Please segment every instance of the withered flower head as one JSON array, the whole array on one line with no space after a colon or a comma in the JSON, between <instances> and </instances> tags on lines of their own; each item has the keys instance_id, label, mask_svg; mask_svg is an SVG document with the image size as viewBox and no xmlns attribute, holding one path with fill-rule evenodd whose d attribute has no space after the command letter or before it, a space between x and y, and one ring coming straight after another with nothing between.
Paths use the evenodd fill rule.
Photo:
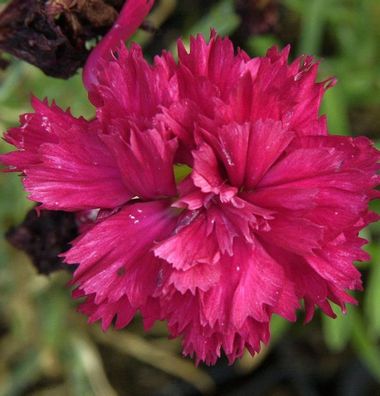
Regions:
<instances>
[{"instance_id":1,"label":"withered flower head","mask_svg":"<svg viewBox=\"0 0 380 396\"><path fill-rule=\"evenodd\" d=\"M64 78L69 78L85 63L89 52L86 48L86 42L97 38L105 34L113 24L124 1L119 0L12 0L0 15L0 49L11 54L36 66L49 76Z\"/></svg>"},{"instance_id":2,"label":"withered flower head","mask_svg":"<svg viewBox=\"0 0 380 396\"><path fill-rule=\"evenodd\" d=\"M38 272L44 274L49 274L55 271L63 268L67 270L68 266L63 264L59 254L69 249L69 242L78 235L78 231L75 214L61 211L42 211L38 214L36 209L32 208L27 214L23 222L16 227L11 228L7 233L6 237L13 246L25 252L31 259Z\"/></svg>"}]
</instances>

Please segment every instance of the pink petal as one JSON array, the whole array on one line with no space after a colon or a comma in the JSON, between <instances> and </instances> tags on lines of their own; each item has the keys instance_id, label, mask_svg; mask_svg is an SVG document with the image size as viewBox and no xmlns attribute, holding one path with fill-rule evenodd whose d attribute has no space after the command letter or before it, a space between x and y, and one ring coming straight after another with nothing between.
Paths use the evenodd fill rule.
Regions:
<instances>
[{"instance_id":1,"label":"pink petal","mask_svg":"<svg viewBox=\"0 0 380 396\"><path fill-rule=\"evenodd\" d=\"M143 20L149 12L154 3L154 0L127 0L117 20L110 31L93 50L90 55L83 70L83 80L85 87L89 90L91 89L92 85L97 83L97 77L96 73L100 62L102 58L108 59L112 56L111 51L117 47L121 41L126 40L134 33L141 24Z\"/></svg>"},{"instance_id":2,"label":"pink petal","mask_svg":"<svg viewBox=\"0 0 380 396\"><path fill-rule=\"evenodd\" d=\"M278 246L284 249L302 256L307 253L311 253L315 249L320 248L323 238L323 227L308 220L303 218L297 217L287 214L282 214L269 222L270 230L260 233L260 236L275 246Z\"/></svg>"},{"instance_id":3,"label":"pink petal","mask_svg":"<svg viewBox=\"0 0 380 396\"><path fill-rule=\"evenodd\" d=\"M181 293L184 294L189 290L194 296L197 289L202 291L206 291L217 284L220 278L220 270L217 266L213 266L208 264L198 264L184 271L180 270L175 270L171 269L167 281L168 286L173 285L173 287Z\"/></svg>"},{"instance_id":4,"label":"pink petal","mask_svg":"<svg viewBox=\"0 0 380 396\"><path fill-rule=\"evenodd\" d=\"M19 150L9 153L0 156L0 161L4 164L8 166L10 171L23 171L32 165L40 162L38 151L41 144L49 142L53 143L58 141L57 135L54 132L55 125L67 128L73 122L73 117L68 113L64 112L53 103L50 108L46 101L41 102L33 96L32 104L36 112L22 115L20 118L20 126L18 127L9 129L3 138L10 144L14 145ZM80 123L81 120L74 119L76 121Z\"/></svg>"},{"instance_id":5,"label":"pink petal","mask_svg":"<svg viewBox=\"0 0 380 396\"><path fill-rule=\"evenodd\" d=\"M101 207L106 208L113 208L118 206L130 199L132 195L123 183L118 166L111 154L104 146L97 133L98 125L93 122L78 126L74 123L66 129L55 127L55 131L59 139L59 143L43 143L38 150L40 162L24 170L26 177L24 181L25 188L29 193L29 197L38 202L42 202L44 208L51 209L60 209L72 211L83 210Z\"/></svg>"},{"instance_id":6,"label":"pink petal","mask_svg":"<svg viewBox=\"0 0 380 396\"><path fill-rule=\"evenodd\" d=\"M345 159L343 154L334 148L312 148L308 149L299 149L292 152L272 167L261 180L258 186L263 187L283 184L295 181L297 182L314 177L318 177L324 174L334 173L339 172L342 168L344 159Z\"/></svg>"},{"instance_id":7,"label":"pink petal","mask_svg":"<svg viewBox=\"0 0 380 396\"><path fill-rule=\"evenodd\" d=\"M108 311L107 306L112 311L114 306L126 296L129 303L135 310L143 307L159 286L159 274L161 266L160 260L153 256L151 250L155 242L168 236L174 227L175 219L168 206L168 202L162 201L148 203L138 203L126 206L119 212L98 223L86 233L73 242L73 246L64 256L67 263L72 264L79 263L79 268L75 271L72 283L76 285L86 296L94 295L94 304L99 305L105 305L103 309L106 315Z\"/></svg>"},{"instance_id":8,"label":"pink petal","mask_svg":"<svg viewBox=\"0 0 380 396\"><path fill-rule=\"evenodd\" d=\"M293 310L297 309L297 304L294 298L296 295L297 300L303 299L305 304L305 312L306 310L305 322L310 321L314 314L315 306L319 306L328 316L336 317L330 306L329 300L339 303L343 306L347 302L351 303L356 300L346 294L338 292L339 289L332 283L326 280L322 277L310 266L308 262L301 257L290 253L280 248L275 247L273 244L264 242L264 247L273 258L280 264L284 270L287 281L287 285L284 289L289 298L288 303ZM286 318L292 311L281 311L284 307L284 303L280 298L279 303L275 311Z\"/></svg>"},{"instance_id":9,"label":"pink petal","mask_svg":"<svg viewBox=\"0 0 380 396\"><path fill-rule=\"evenodd\" d=\"M237 187L243 186L248 189L253 188L282 154L293 138L295 134L283 128L282 123L271 120L261 121L261 120L254 123L246 123L242 124L232 123L219 128L214 132L202 131L205 138L215 150L219 158L223 163L228 175L229 183ZM204 162L213 163L212 170L210 168L209 175L219 173L219 169L215 159L211 161L210 154L208 160ZM201 154L200 149L196 152L195 161L195 167L197 165L197 161ZM220 180L213 185L221 184ZM206 159L206 154L202 156Z\"/></svg>"},{"instance_id":10,"label":"pink petal","mask_svg":"<svg viewBox=\"0 0 380 396\"><path fill-rule=\"evenodd\" d=\"M22 171L25 175L24 184L30 198L38 202L42 202L42 207L49 209L60 209L72 211L85 210L102 207L107 208L114 208L131 198L131 194L123 184L117 164L98 136L99 126L96 121L89 122L81 118L76 119L68 112L64 112L53 103L50 107L44 102L33 99L34 113L23 116L21 127L10 130L5 138L17 147L18 151L1 156L0 160L9 166L10 170Z\"/></svg>"},{"instance_id":11,"label":"pink petal","mask_svg":"<svg viewBox=\"0 0 380 396\"><path fill-rule=\"evenodd\" d=\"M319 190L315 188L306 189L300 188L295 185L289 186L285 185L283 186L277 186L259 189L249 193L243 193L242 196L248 201L260 206L262 206L279 210L283 209L296 210L312 209L316 206L315 200Z\"/></svg>"},{"instance_id":12,"label":"pink petal","mask_svg":"<svg viewBox=\"0 0 380 396\"><path fill-rule=\"evenodd\" d=\"M233 314L233 308L231 302L241 278L241 272L237 271L233 263L233 258L229 258L221 263L222 267L221 277L218 284L205 291L197 290L194 295L188 291L183 294L174 290L167 290L165 295L161 297L163 315L168 321L169 332L173 336L183 336L183 349L185 354L195 355L196 362L204 361L208 364L214 364L223 349L231 362L243 354L245 347L252 353L259 351L261 342L269 342L269 331L268 322L261 323L248 316L238 329L230 319ZM244 300L242 310L248 301ZM252 309L249 313L256 310Z\"/></svg>"},{"instance_id":13,"label":"pink petal","mask_svg":"<svg viewBox=\"0 0 380 396\"><path fill-rule=\"evenodd\" d=\"M193 150L194 166L192 176L195 185L199 187L203 193L211 193L219 195L222 202L228 202L237 194L237 188L226 186L224 181L220 175L218 162L214 152L210 146L204 143L202 143L195 152Z\"/></svg>"},{"instance_id":14,"label":"pink petal","mask_svg":"<svg viewBox=\"0 0 380 396\"><path fill-rule=\"evenodd\" d=\"M217 88L219 93L222 98L227 98L228 95L235 83L235 79L239 77L245 66L246 59L242 53L235 55L233 45L229 38L222 38L217 36L213 31L208 44L201 35L190 38L190 51L187 53L182 41L178 39L178 52L179 64L187 69L193 77L193 80L198 81L200 85L203 77L203 81L208 80ZM186 88L191 88L191 85Z\"/></svg>"},{"instance_id":15,"label":"pink petal","mask_svg":"<svg viewBox=\"0 0 380 396\"><path fill-rule=\"evenodd\" d=\"M89 318L89 323L94 323L101 319L103 331L107 330L112 323L113 320L116 316L115 328L119 329L128 325L134 317L136 310L130 304L127 297L122 297L119 301L111 303L96 304L94 301L94 296L91 295L80 305L78 310ZM81 295L77 293L76 298L81 297Z\"/></svg>"},{"instance_id":16,"label":"pink petal","mask_svg":"<svg viewBox=\"0 0 380 396\"><path fill-rule=\"evenodd\" d=\"M251 132L251 127L249 123L241 125L235 123L224 126L218 129L216 136L210 133L206 135L206 139L211 140L211 143L218 153L219 158L221 159L228 174L229 182L234 186L239 187L243 184L246 172L248 148Z\"/></svg>"},{"instance_id":17,"label":"pink petal","mask_svg":"<svg viewBox=\"0 0 380 396\"><path fill-rule=\"evenodd\" d=\"M236 271L240 272L240 280L237 287L232 301L231 316L232 323L239 329L247 318L250 317L260 322L264 322L269 321L273 307L277 305L284 278L283 270L279 264L268 255L257 239L253 246L235 243L234 255L231 264L231 271Z\"/></svg>"},{"instance_id":18,"label":"pink petal","mask_svg":"<svg viewBox=\"0 0 380 396\"><path fill-rule=\"evenodd\" d=\"M136 130L131 130L129 141L125 141L120 134L103 135L102 139L113 153L119 166L122 178L129 191L134 195L146 200L176 195L176 191L175 180L173 170L173 162L177 144L175 140L166 141L158 131L154 130L150 130L143 132Z\"/></svg>"},{"instance_id":19,"label":"pink petal","mask_svg":"<svg viewBox=\"0 0 380 396\"><path fill-rule=\"evenodd\" d=\"M380 170L380 152L375 148L373 143L367 137L357 137L357 138L338 136L309 136L294 140L291 149L304 148L334 148L339 151L341 156L342 155L346 158L342 166L342 171L351 173L351 177L355 177L355 181L351 184L355 185L359 182L358 187L360 189L366 187L363 183L373 182L371 186L375 186L380 181L372 172ZM361 184L359 175L364 176L364 172L366 172L366 177L362 177L362 182Z\"/></svg>"},{"instance_id":20,"label":"pink petal","mask_svg":"<svg viewBox=\"0 0 380 396\"><path fill-rule=\"evenodd\" d=\"M175 269L185 271L200 263L212 265L219 261L220 255L217 242L213 234L208 233L208 223L205 213L193 212L185 212L178 223L175 235L160 243L154 250L154 254L172 264Z\"/></svg>"},{"instance_id":21,"label":"pink petal","mask_svg":"<svg viewBox=\"0 0 380 396\"><path fill-rule=\"evenodd\" d=\"M306 258L311 267L322 277L341 289L361 290L362 286L361 277L360 273L353 264L356 261L368 261L370 258L368 254L361 249L366 240L359 239L354 231L352 234L348 233L342 233L333 240L325 245L323 249L312 255L308 255Z\"/></svg>"},{"instance_id":22,"label":"pink petal","mask_svg":"<svg viewBox=\"0 0 380 396\"><path fill-rule=\"evenodd\" d=\"M144 59L141 47L134 43L129 50L122 45L118 50L118 58L102 63L102 67L99 71L97 84L92 87L90 95L97 108L97 117L104 125L105 130L111 131L114 125L125 125L127 130L132 126L136 125L141 129L146 129L155 126L154 117L162 111L161 106L169 106L176 97L177 91L175 84L169 84L173 72L169 56L158 58L152 66Z\"/></svg>"},{"instance_id":23,"label":"pink petal","mask_svg":"<svg viewBox=\"0 0 380 396\"><path fill-rule=\"evenodd\" d=\"M251 131L247 156L247 165L245 179L245 184L246 188L253 188L261 179L280 156L293 138L293 133L285 129L280 122L275 122L271 120L264 121L259 121L255 123Z\"/></svg>"}]
</instances>

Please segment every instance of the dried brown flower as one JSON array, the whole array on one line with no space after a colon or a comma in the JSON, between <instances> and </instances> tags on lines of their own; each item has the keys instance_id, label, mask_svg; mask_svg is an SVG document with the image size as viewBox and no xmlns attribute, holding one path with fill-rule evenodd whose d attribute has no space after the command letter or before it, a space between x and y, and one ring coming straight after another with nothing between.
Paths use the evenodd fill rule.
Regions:
<instances>
[{"instance_id":1,"label":"dried brown flower","mask_svg":"<svg viewBox=\"0 0 380 396\"><path fill-rule=\"evenodd\" d=\"M10 229L6 235L7 240L15 247L25 252L31 259L38 272L44 274L49 274L55 271L63 268L71 270L75 269L75 266L70 266L64 265L62 261L57 255L69 249L69 242L78 235L78 229L75 214L67 212L42 210L39 215L35 209L31 209L28 213L22 223L17 226Z\"/></svg>"},{"instance_id":2,"label":"dried brown flower","mask_svg":"<svg viewBox=\"0 0 380 396\"><path fill-rule=\"evenodd\" d=\"M87 41L96 39L105 34L113 24L124 1L120 0L12 0L0 15L0 49L28 62L38 67L48 75L63 78L68 78L74 74L79 67L83 66L88 56Z\"/></svg>"}]
</instances>

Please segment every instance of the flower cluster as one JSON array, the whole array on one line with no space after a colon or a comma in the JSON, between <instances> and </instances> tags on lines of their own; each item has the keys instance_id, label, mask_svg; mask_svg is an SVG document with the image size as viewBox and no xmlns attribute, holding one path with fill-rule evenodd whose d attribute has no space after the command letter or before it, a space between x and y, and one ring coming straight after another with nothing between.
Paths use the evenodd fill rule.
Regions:
<instances>
[{"instance_id":1,"label":"flower cluster","mask_svg":"<svg viewBox=\"0 0 380 396\"><path fill-rule=\"evenodd\" d=\"M332 317L331 301L342 307L356 301L346 291L362 289L360 275L352 262L369 258L361 249L365 241L358 237L359 230L378 217L368 211L368 202L378 196L380 154L368 139L328 135L325 118L318 115L323 92L334 81L316 82L318 64L310 57L301 57L288 65L289 46L281 51L271 48L265 57L250 58L244 51L235 52L231 41L212 34L208 43L200 36L192 38L189 51L178 41L178 62L166 51L149 65L138 46L120 47L115 55L98 63L95 78L89 89L90 100L96 108L95 119L75 118L55 105L33 99L34 112L21 117L21 126L7 131L6 140L16 147L16 151L1 156L0 160L11 170L22 172L24 185L31 199L42 204L43 209L77 212L97 210L96 221L84 228L65 256L66 263L79 265L73 276L74 296L85 297L80 309L94 322L100 319L105 330L114 321L116 328L125 327L139 310L147 329L157 320L166 320L172 337L182 336L184 354L195 355L197 361L213 364L223 351L231 363L247 349L253 354L270 339L269 324L273 313L293 322L303 300L307 320L311 320L316 306Z\"/></svg>"}]
</instances>

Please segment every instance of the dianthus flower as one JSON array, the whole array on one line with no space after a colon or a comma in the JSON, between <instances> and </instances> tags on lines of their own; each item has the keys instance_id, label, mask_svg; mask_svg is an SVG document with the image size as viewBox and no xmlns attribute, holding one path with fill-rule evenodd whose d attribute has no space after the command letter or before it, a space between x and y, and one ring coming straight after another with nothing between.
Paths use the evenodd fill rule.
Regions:
<instances>
[{"instance_id":1,"label":"dianthus flower","mask_svg":"<svg viewBox=\"0 0 380 396\"><path fill-rule=\"evenodd\" d=\"M76 288L73 296L85 298L80 310L89 316L90 323L100 319L104 330L114 321L116 329L126 326L139 310L147 329L157 320L167 320L170 336L183 338L183 353L212 365L223 351L231 363L247 349L254 355L269 338L269 324L273 313L293 322L303 300L307 321L311 319L316 306L328 315L334 317L330 302L337 303L344 311L346 303L356 303L346 291L362 289L360 274L352 262L369 259L361 249L365 241L358 236L359 231L378 217L368 210L368 202L378 196L380 154L366 137L353 138L328 135L325 117L318 114L323 93L334 81L316 82L318 64L310 57L301 57L288 65L289 46L281 51L271 48L265 57L250 58L243 50L236 53L230 40L220 38L213 32L208 44L201 35L191 39L189 52L178 40L178 62L166 51L150 65L144 59L140 47L134 44L129 50L123 46L96 64L87 80L90 99L96 108L95 119L75 118L55 105L33 99L34 112L21 117L21 126L7 131L6 140L18 149L0 158L9 170L22 172L24 185L31 199L41 203L43 209L73 211L98 211L95 223L85 228L65 256L66 264L79 264L72 281Z\"/></svg>"}]
</instances>

